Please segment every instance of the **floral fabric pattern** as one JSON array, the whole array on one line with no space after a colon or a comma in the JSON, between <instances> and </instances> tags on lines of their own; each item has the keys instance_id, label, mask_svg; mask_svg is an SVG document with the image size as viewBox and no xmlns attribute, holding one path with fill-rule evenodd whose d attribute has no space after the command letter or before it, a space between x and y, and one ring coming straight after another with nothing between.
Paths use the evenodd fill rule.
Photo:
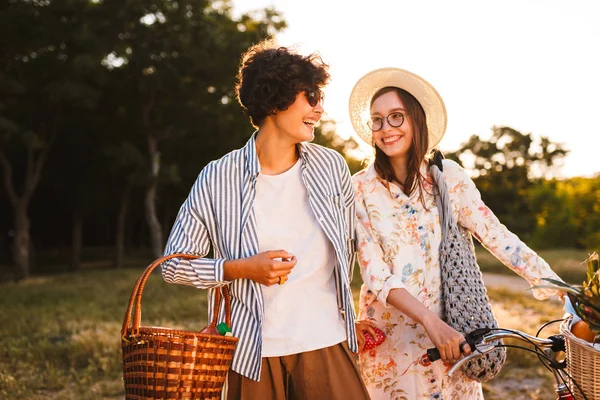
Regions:
<instances>
[{"instance_id":1,"label":"floral fabric pattern","mask_svg":"<svg viewBox=\"0 0 600 400\"><path fill-rule=\"evenodd\" d=\"M417 192L407 197L398 186L379 179L372 165L353 177L356 198L358 257L363 283L360 296L359 319L369 320L386 333L387 338L382 345L359 356L363 378L373 400L430 400L470 400L483 399L481 384L470 380L460 373L449 379L445 374L449 366L439 361L432 363L419 362L427 349L434 346L422 326L386 303L390 289L403 288L441 317L440 276L438 248L441 240L441 229L430 176L425 162L421 171L425 177L423 206ZM447 183L455 221L470 231L479 242L508 267L528 281L532 285L538 285L544 277L560 279L541 258L505 227L482 201L479 192L465 170L453 161L444 160L444 176ZM535 290L534 297L542 299L556 293L551 290Z\"/></svg>"}]
</instances>

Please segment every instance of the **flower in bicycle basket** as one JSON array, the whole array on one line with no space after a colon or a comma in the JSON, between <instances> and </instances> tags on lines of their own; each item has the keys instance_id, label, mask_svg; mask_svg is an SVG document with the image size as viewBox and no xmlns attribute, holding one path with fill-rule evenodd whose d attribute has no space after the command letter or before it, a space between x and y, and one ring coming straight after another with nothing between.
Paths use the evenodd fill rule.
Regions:
<instances>
[{"instance_id":1,"label":"flower in bicycle basket","mask_svg":"<svg viewBox=\"0 0 600 400\"><path fill-rule=\"evenodd\" d=\"M577 315L585 322L589 325L589 329L597 334L598 338L600 334L600 271L599 269L600 257L597 252L593 252L584 263L587 263L587 274L586 279L582 285L570 285L553 279L545 278L550 284L540 285L535 286L532 288L548 288L560 290L566 292L572 304Z\"/></svg>"}]
</instances>

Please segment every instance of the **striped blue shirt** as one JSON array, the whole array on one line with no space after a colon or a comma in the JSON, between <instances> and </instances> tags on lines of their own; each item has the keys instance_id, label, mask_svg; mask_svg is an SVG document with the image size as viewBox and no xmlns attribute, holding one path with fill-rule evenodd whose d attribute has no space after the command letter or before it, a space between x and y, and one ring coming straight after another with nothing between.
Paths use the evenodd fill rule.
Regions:
<instances>
[{"instance_id":1,"label":"striped blue shirt","mask_svg":"<svg viewBox=\"0 0 600 400\"><path fill-rule=\"evenodd\" d=\"M209 289L209 320L213 319L214 289L228 284L231 294L231 308L232 332L239 339L231 369L258 382L261 373L262 326L264 314L263 296L260 284L248 279L224 280L223 265L225 261L253 256L259 252L255 218L252 212L260 166L255 147L255 134L245 146L209 163L201 172L179 212L166 245L165 255L176 253L194 254L203 257L194 260L170 259L162 265L163 279L168 282L191 285L201 289ZM326 235L334 246L337 262L334 270L338 306L345 320L349 348L356 353L357 345L354 323L355 313L350 285L354 262L355 211L353 190L350 173L343 157L333 150L312 143L300 143L298 147L301 161L302 179L307 189L310 206ZM205 258L212 248L212 258Z\"/></svg>"}]
</instances>

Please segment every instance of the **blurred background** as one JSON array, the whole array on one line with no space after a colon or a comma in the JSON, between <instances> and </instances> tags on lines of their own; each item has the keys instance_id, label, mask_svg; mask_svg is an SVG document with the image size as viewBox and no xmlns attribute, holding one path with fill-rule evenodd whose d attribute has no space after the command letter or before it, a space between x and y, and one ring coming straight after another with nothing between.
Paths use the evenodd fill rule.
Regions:
<instances>
[{"instance_id":1,"label":"blurred background","mask_svg":"<svg viewBox=\"0 0 600 400\"><path fill-rule=\"evenodd\" d=\"M599 8L591 1L498 2L484 6L474 2L395 2L343 3L330 1L194 0L4 0L0 5L0 330L0 398L121 398L119 331L129 292L144 266L160 255L175 217L198 173L208 162L244 145L253 130L235 99L233 87L240 56L250 45L272 35L303 52L318 51L331 67L332 83L327 90L325 118L317 129L315 141L343 153L353 174L363 168L372 151L355 137L347 121L347 99L354 82L370 69L391 65L413 70L434 84L447 102L450 124L440 149L468 169L487 204L505 225L538 251L564 279L579 282L585 273L580 264L591 250L600 248L600 167L597 159L599 66L597 51L600 29L596 23ZM192 288L163 284L159 277L150 281L146 319L156 325L200 328L205 318L205 294ZM494 290L489 291L499 310L518 310L534 325L550 316L535 305ZM479 247L480 263L485 273L512 273ZM546 378L540 371L524 399L544 398L535 382ZM498 385L487 387L489 398L508 396ZM360 274L355 274L354 289L360 285ZM547 308L555 318L560 308ZM522 368L536 369L534 362Z\"/></svg>"}]
</instances>

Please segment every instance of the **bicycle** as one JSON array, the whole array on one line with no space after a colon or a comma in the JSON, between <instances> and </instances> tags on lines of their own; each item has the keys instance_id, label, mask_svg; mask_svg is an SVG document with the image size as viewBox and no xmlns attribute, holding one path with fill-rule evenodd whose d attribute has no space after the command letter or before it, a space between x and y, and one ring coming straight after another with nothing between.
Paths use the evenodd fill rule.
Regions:
<instances>
[{"instance_id":1,"label":"bicycle","mask_svg":"<svg viewBox=\"0 0 600 400\"><path fill-rule=\"evenodd\" d=\"M552 335L545 338L539 337L540 332L549 324L563 320L549 321L541 327L535 336L514 329L494 328L486 328L478 329L465 335L466 339L472 350L471 354L462 358L448 370L447 375L451 376L459 370L468 362L485 354L500 346L518 348L536 353L543 364L552 372L555 380L555 391L558 396L557 400L575 400L573 389L576 390L583 400L595 400L586 396L578 382L566 371L567 364L565 338L563 334ZM440 352L435 348L430 348L423 357L422 363L433 362L440 359ZM508 338L518 339L533 346L532 348L515 345L502 344L499 340ZM564 352L566 356L562 359L557 358ZM572 386L568 386L570 381Z\"/></svg>"}]
</instances>

